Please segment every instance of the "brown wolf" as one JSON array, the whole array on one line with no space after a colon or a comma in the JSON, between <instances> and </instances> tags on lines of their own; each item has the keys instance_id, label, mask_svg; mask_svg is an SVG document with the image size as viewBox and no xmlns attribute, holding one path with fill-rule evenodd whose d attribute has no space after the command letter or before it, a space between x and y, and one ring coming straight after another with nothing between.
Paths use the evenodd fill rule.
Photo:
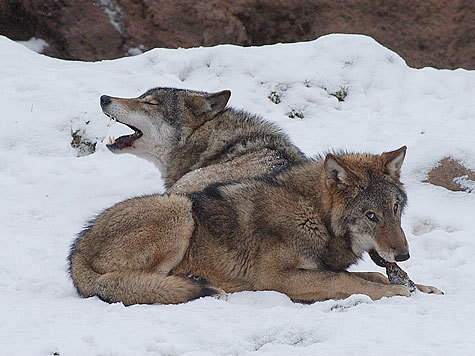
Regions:
<instances>
[{"instance_id":1,"label":"brown wolf","mask_svg":"<svg viewBox=\"0 0 475 356\"><path fill-rule=\"evenodd\" d=\"M227 103L231 94L228 90L215 93L209 93L171 88L155 88L134 99L115 98L103 95L100 100L102 110L107 116L128 126L134 130L133 134L111 139L107 146L113 153L130 153L149 160L160 170L168 192L182 193L200 190L212 183L260 176L284 168L290 164L301 162L306 159L305 155L298 149L278 127L254 115L227 107Z\"/></svg>"},{"instance_id":2,"label":"brown wolf","mask_svg":"<svg viewBox=\"0 0 475 356\"><path fill-rule=\"evenodd\" d=\"M137 98L129 99L102 96L100 100L104 113L112 119L120 121L134 130L134 134L112 139L107 147L114 153L131 153L148 159L160 169L169 193L183 193L201 190L214 183L260 176L276 172L292 164L303 162L306 158L277 127L253 115L226 107L230 94L227 90L215 93L209 93L171 88L154 88ZM369 253L375 263L386 268L390 280L395 283L416 287L406 274L395 263L383 262L381 258L374 250Z\"/></svg>"},{"instance_id":3,"label":"brown wolf","mask_svg":"<svg viewBox=\"0 0 475 356\"><path fill-rule=\"evenodd\" d=\"M409 258L407 242L399 221L407 199L399 178L406 147L378 155L360 154L328 154L323 158L301 163L259 178L217 183L186 196L174 194L145 196L124 201L103 212L78 237L73 245L69 256L71 277L80 295L86 297L96 295L106 302L121 302L127 305L139 303L179 303L203 296L247 290L275 290L286 294L294 300L309 302L334 298L344 298L356 293L366 294L373 299L398 295L409 296L410 290L408 286L390 284L387 278L378 273L350 273L345 270L369 251L374 251L386 261L392 262ZM423 286L427 292L439 293L438 288ZM190 275L200 276L200 279L186 277Z\"/></svg>"}]
</instances>

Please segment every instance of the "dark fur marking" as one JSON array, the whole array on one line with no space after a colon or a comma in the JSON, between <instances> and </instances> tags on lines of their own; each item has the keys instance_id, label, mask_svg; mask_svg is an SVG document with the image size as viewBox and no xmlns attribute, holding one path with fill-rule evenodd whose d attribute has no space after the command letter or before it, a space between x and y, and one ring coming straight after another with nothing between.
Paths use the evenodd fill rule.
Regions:
<instances>
[{"instance_id":1,"label":"dark fur marking","mask_svg":"<svg viewBox=\"0 0 475 356\"><path fill-rule=\"evenodd\" d=\"M222 184L217 183L219 184L212 184L204 189L203 192L205 194L209 197L215 199L223 199L223 197L219 189L222 185Z\"/></svg>"},{"instance_id":2,"label":"dark fur marking","mask_svg":"<svg viewBox=\"0 0 475 356\"><path fill-rule=\"evenodd\" d=\"M197 299L202 297L213 296L217 295L220 293L215 289L214 289L211 287L204 287L200 289L200 294L194 297L193 299Z\"/></svg>"},{"instance_id":3,"label":"dark fur marking","mask_svg":"<svg viewBox=\"0 0 475 356\"><path fill-rule=\"evenodd\" d=\"M351 237L349 233L347 233L343 236L331 236L327 243L324 253L321 257L321 261L327 270L335 272L340 272L344 271L349 267L358 261L358 257L352 252L351 243Z\"/></svg>"},{"instance_id":4,"label":"dark fur marking","mask_svg":"<svg viewBox=\"0 0 475 356\"><path fill-rule=\"evenodd\" d=\"M81 232L77 234L75 239L73 242L70 247L69 252L67 259L68 263L68 273L71 278L72 276L72 259L73 255L75 252L78 244L83 237L93 226L97 218L100 214L98 214L95 218L91 219L85 226ZM73 282L74 284L74 279Z\"/></svg>"},{"instance_id":5,"label":"dark fur marking","mask_svg":"<svg viewBox=\"0 0 475 356\"><path fill-rule=\"evenodd\" d=\"M183 277L188 279L201 286L209 286L209 282L204 278L199 276L191 275L180 275Z\"/></svg>"}]
</instances>

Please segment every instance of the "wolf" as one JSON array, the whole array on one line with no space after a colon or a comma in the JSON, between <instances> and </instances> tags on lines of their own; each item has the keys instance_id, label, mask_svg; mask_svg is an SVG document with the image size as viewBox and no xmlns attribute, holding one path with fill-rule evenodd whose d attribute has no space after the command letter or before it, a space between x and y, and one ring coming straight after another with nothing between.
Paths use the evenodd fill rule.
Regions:
<instances>
[{"instance_id":1,"label":"wolf","mask_svg":"<svg viewBox=\"0 0 475 356\"><path fill-rule=\"evenodd\" d=\"M254 115L226 107L231 94L229 90L211 93L171 88L153 88L134 99L116 98L105 95L101 96L100 102L104 113L113 120L121 122L134 130L134 134L123 136L116 139L111 139L107 146L113 153L130 153L148 159L158 167L165 180L165 185L168 193L183 193L197 191L211 184L228 180L256 177L283 169L289 165L303 161L307 158L300 151L278 128ZM370 256L376 264L386 268L390 280L409 285L414 288L414 284L395 263L381 262L380 257L372 250Z\"/></svg>"},{"instance_id":2,"label":"wolf","mask_svg":"<svg viewBox=\"0 0 475 356\"><path fill-rule=\"evenodd\" d=\"M133 134L122 136L116 139L111 138L107 148L115 154L130 153L150 161L160 170L167 192L182 193L200 190L213 183L260 176L306 160L306 156L299 150L279 128L255 115L226 106L232 92L228 90L213 93L161 87L148 90L139 97L130 99L101 95L100 102L103 112L112 119L126 125L134 130Z\"/></svg>"},{"instance_id":3,"label":"wolf","mask_svg":"<svg viewBox=\"0 0 475 356\"><path fill-rule=\"evenodd\" d=\"M84 297L97 296L108 303L119 302L125 304L180 303L205 296L248 290L252 291L271 290L283 293L295 301L306 302L343 298L356 294L364 294L375 300L385 297L411 295L410 287L391 284L384 275L373 272L348 272L347 268L359 260L365 252L375 251L382 260L390 262L407 260L409 256L408 244L400 223L407 197L399 178L406 147L379 155L346 153L331 153L258 177L214 183L201 190L183 194L168 193L139 197L124 201L104 211L81 232L71 248L69 259L70 275L79 294ZM422 286L428 293L440 293L436 287Z\"/></svg>"}]
</instances>

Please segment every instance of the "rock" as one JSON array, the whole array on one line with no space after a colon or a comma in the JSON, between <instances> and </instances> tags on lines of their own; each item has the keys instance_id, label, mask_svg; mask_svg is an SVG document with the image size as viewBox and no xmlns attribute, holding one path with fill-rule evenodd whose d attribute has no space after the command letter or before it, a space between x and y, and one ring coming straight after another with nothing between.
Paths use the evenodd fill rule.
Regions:
<instances>
[{"instance_id":1,"label":"rock","mask_svg":"<svg viewBox=\"0 0 475 356\"><path fill-rule=\"evenodd\" d=\"M428 178L422 182L424 182L433 184L454 191L462 191L473 192L475 185L475 171L469 169L465 167L458 162L449 157L447 157L440 161L437 166L428 173Z\"/></svg>"},{"instance_id":2,"label":"rock","mask_svg":"<svg viewBox=\"0 0 475 356\"><path fill-rule=\"evenodd\" d=\"M2 19L0 23L0 33L14 40L27 40L33 37L40 38L46 41L49 45L45 50L45 54L55 57L67 59L90 60L119 57L124 55L123 43L124 38L113 25L103 7L99 6L100 1L95 2L68 0L0 0L0 15Z\"/></svg>"},{"instance_id":3,"label":"rock","mask_svg":"<svg viewBox=\"0 0 475 356\"><path fill-rule=\"evenodd\" d=\"M96 60L120 57L156 47L183 47L210 46L223 43L229 43L247 46L311 40L328 33L359 33L371 36L403 57L411 67L458 68L475 69L475 64L472 44L473 32L473 14L472 1L466 0L453 1L445 0L410 1L400 2L377 0L338 1L320 0L237 0L233 1L215 0L113 0L80 1L67 0L0 0L0 33L14 40L27 40L33 37L45 39L51 45L44 51L48 55L67 59Z\"/></svg>"}]
</instances>

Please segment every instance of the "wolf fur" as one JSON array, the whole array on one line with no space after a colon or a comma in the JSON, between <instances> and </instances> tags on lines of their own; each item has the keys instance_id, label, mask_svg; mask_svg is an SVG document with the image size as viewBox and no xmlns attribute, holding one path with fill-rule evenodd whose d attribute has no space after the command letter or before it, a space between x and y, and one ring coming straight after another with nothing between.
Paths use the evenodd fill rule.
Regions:
<instances>
[{"instance_id":1,"label":"wolf fur","mask_svg":"<svg viewBox=\"0 0 475 356\"><path fill-rule=\"evenodd\" d=\"M377 155L340 153L293 165L285 169L257 178L215 183L202 190L184 195L170 194L145 196L124 201L103 212L78 237L69 256L71 277L80 295L87 297L95 295L108 302L121 302L127 305L141 303L179 303L203 296L248 290L272 290L284 293L294 300L309 302L334 298L345 298L353 294L365 294L374 299L398 295L409 296L410 290L408 286L390 284L386 277L378 273L348 273L347 268L359 260L364 252L375 251L389 262L408 258L409 254L406 238L400 224L401 213L406 203L406 196L399 175L406 148ZM429 292L439 292L435 287L426 287ZM188 278L189 275L199 276L207 280Z\"/></svg>"},{"instance_id":2,"label":"wolf fur","mask_svg":"<svg viewBox=\"0 0 475 356\"><path fill-rule=\"evenodd\" d=\"M227 107L227 103L231 94L228 90L215 93L209 93L171 88L155 88L134 99L115 98L103 95L101 99L101 107L106 115L134 129L134 134L111 140L107 146L113 153L130 153L149 160L160 170L168 192L182 193L200 190L213 183L261 176L305 160L305 156L278 127L254 115Z\"/></svg>"}]
</instances>

